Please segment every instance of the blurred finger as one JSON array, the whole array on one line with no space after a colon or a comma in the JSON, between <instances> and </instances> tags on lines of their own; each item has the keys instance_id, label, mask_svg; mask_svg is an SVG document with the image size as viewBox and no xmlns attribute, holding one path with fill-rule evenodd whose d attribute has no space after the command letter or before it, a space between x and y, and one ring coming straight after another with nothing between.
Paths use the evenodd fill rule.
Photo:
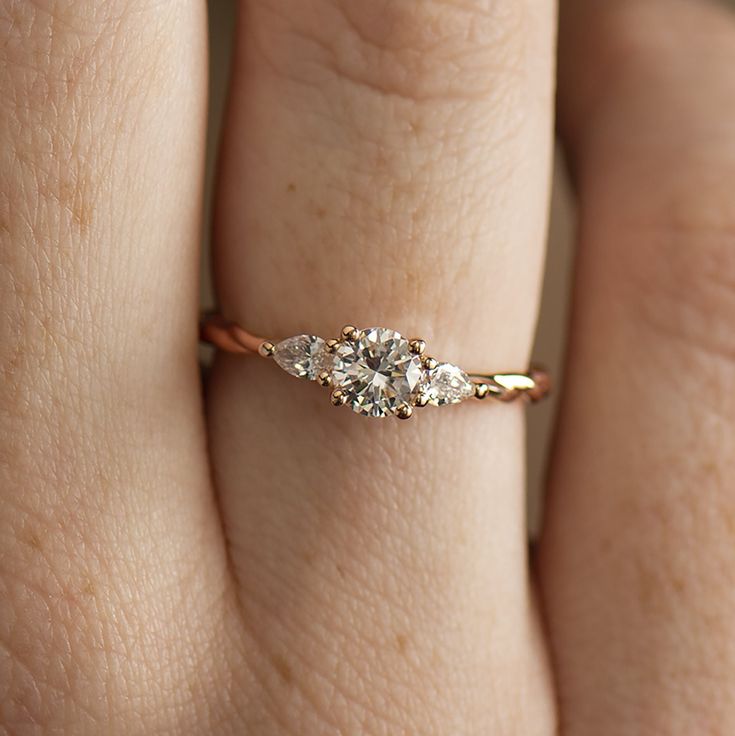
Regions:
<instances>
[{"instance_id":1,"label":"blurred finger","mask_svg":"<svg viewBox=\"0 0 735 736\"><path fill-rule=\"evenodd\" d=\"M580 242L569 363L541 555L544 593L558 676L563 723L567 734L658 734L731 733L735 727L735 663L732 576L735 571L735 548L732 543L735 503L730 488L735 466L732 346L734 225L735 137L731 121L735 112L735 21L727 10L714 4L683 0L620 2L566 0L561 16L560 119L581 202Z\"/></svg>"}]
</instances>

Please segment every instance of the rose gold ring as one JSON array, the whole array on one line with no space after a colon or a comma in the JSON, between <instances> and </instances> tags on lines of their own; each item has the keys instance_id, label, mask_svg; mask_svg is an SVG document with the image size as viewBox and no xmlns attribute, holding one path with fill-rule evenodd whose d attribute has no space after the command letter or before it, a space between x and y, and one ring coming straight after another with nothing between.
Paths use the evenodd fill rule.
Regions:
<instances>
[{"instance_id":1,"label":"rose gold ring","mask_svg":"<svg viewBox=\"0 0 735 736\"><path fill-rule=\"evenodd\" d=\"M311 380L331 389L331 401L334 406L348 405L358 414L374 417L396 416L401 419L409 419L417 406L457 404L467 399L491 398L504 402L522 398L534 402L547 395L550 389L550 380L547 371L534 367L527 373L469 373L454 364L439 362L426 354L426 343L419 338L407 339L394 330L381 327L359 329L351 325L344 326L338 338L328 339L306 334L289 337L279 342L256 336L218 314L203 316L200 327L201 339L223 350L233 353L271 358L285 371L294 376Z\"/></svg>"}]
</instances>

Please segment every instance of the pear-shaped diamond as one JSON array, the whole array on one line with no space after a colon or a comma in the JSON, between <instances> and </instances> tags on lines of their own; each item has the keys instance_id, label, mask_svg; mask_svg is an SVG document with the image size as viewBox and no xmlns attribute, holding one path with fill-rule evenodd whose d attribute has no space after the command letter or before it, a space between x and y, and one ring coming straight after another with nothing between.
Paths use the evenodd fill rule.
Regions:
<instances>
[{"instance_id":1,"label":"pear-shaped diamond","mask_svg":"<svg viewBox=\"0 0 735 736\"><path fill-rule=\"evenodd\" d=\"M458 403L474 395L474 386L467 373L454 364L442 363L429 373L425 394L428 398L429 403L436 406Z\"/></svg>"},{"instance_id":2,"label":"pear-shaped diamond","mask_svg":"<svg viewBox=\"0 0 735 736\"><path fill-rule=\"evenodd\" d=\"M322 371L330 369L333 361L332 356L327 350L325 340L317 336L309 335L298 335L286 339L276 344L273 356L276 363L286 372L297 377L315 380Z\"/></svg>"}]
</instances>

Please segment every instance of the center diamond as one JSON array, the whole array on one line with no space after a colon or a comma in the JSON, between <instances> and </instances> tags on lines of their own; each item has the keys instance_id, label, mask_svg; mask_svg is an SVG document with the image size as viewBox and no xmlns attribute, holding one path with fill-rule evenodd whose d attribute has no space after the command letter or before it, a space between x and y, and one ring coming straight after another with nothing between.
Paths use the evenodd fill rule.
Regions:
<instances>
[{"instance_id":1,"label":"center diamond","mask_svg":"<svg viewBox=\"0 0 735 736\"><path fill-rule=\"evenodd\" d=\"M421 357L411 352L408 340L395 331L385 328L377 327L360 331L355 340L341 342L336 348L332 373L333 386L344 391L348 403L355 412L369 416L380 417L392 415L399 406L412 405L422 388L424 375Z\"/></svg>"}]
</instances>

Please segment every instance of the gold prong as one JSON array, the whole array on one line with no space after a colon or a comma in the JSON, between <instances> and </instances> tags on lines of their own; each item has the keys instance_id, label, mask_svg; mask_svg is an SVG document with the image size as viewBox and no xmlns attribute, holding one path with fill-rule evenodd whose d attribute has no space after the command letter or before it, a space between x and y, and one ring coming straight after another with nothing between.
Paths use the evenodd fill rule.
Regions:
<instances>
[{"instance_id":1,"label":"gold prong","mask_svg":"<svg viewBox=\"0 0 735 736\"><path fill-rule=\"evenodd\" d=\"M321 371L317 377L317 381L321 386L325 387L329 387L332 383L332 379L330 373L327 371Z\"/></svg>"},{"instance_id":2,"label":"gold prong","mask_svg":"<svg viewBox=\"0 0 735 736\"><path fill-rule=\"evenodd\" d=\"M417 396L414 403L416 407L422 408L428 405L429 401L429 395L426 393L422 393Z\"/></svg>"},{"instance_id":3,"label":"gold prong","mask_svg":"<svg viewBox=\"0 0 735 736\"><path fill-rule=\"evenodd\" d=\"M428 370L434 370L438 366L438 362L432 357L424 356L422 360L423 366Z\"/></svg>"},{"instance_id":4,"label":"gold prong","mask_svg":"<svg viewBox=\"0 0 735 736\"><path fill-rule=\"evenodd\" d=\"M404 420L409 419L413 414L413 408L408 404L402 404L395 409L395 414L399 419Z\"/></svg>"},{"instance_id":5,"label":"gold prong","mask_svg":"<svg viewBox=\"0 0 735 736\"><path fill-rule=\"evenodd\" d=\"M339 345L340 341L336 339L330 339L326 341L326 350L330 353L334 353Z\"/></svg>"},{"instance_id":6,"label":"gold prong","mask_svg":"<svg viewBox=\"0 0 735 736\"><path fill-rule=\"evenodd\" d=\"M346 394L342 390L338 389L331 393L330 399L332 404L335 406L340 406L345 404L347 399Z\"/></svg>"},{"instance_id":7,"label":"gold prong","mask_svg":"<svg viewBox=\"0 0 735 736\"><path fill-rule=\"evenodd\" d=\"M260 344L258 348L258 352L261 357L269 358L273 357L275 350L275 345L270 341L265 341Z\"/></svg>"},{"instance_id":8,"label":"gold prong","mask_svg":"<svg viewBox=\"0 0 735 736\"><path fill-rule=\"evenodd\" d=\"M358 329L352 325L346 325L342 328L341 333L343 338L351 341L357 339L358 335Z\"/></svg>"},{"instance_id":9,"label":"gold prong","mask_svg":"<svg viewBox=\"0 0 735 736\"><path fill-rule=\"evenodd\" d=\"M416 355L421 355L425 351L426 345L425 341L421 339L415 338L409 341L409 348L410 352Z\"/></svg>"},{"instance_id":10,"label":"gold prong","mask_svg":"<svg viewBox=\"0 0 735 736\"><path fill-rule=\"evenodd\" d=\"M481 400L486 398L489 394L489 386L484 383L476 383L474 389L474 394L476 398Z\"/></svg>"}]
</instances>

